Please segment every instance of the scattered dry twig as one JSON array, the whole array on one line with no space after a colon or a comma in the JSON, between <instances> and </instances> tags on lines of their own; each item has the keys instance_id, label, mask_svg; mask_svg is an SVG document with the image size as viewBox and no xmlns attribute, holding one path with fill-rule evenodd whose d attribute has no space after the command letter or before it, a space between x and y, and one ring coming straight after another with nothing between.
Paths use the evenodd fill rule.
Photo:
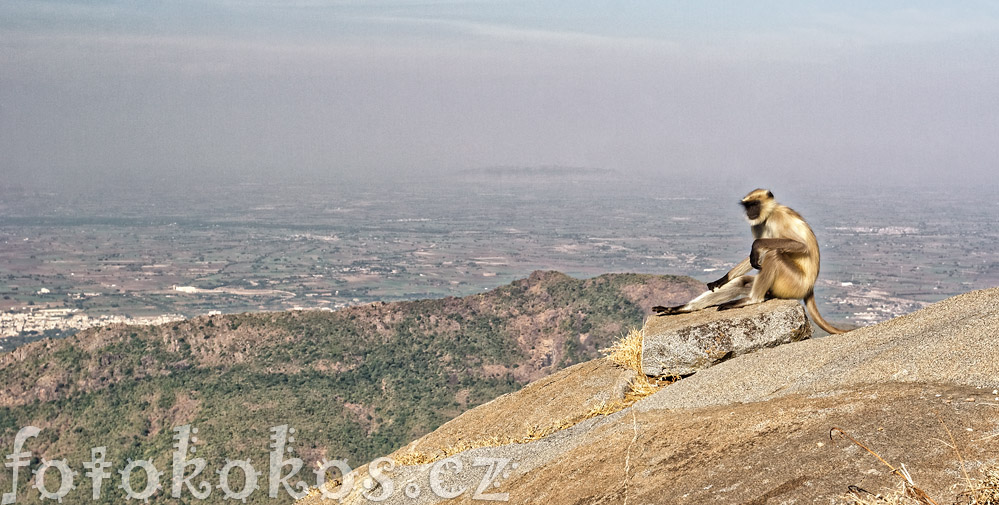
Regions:
<instances>
[{"instance_id":1,"label":"scattered dry twig","mask_svg":"<svg viewBox=\"0 0 999 505\"><path fill-rule=\"evenodd\" d=\"M875 452L838 427L833 427L829 434L830 440L833 440L833 433L838 432L841 437L848 439L874 456L886 466L891 469L891 472L901 478L904 494L916 500L923 505L939 505L922 490L913 484L911 476L902 464L898 469L890 464Z\"/></svg>"}]
</instances>

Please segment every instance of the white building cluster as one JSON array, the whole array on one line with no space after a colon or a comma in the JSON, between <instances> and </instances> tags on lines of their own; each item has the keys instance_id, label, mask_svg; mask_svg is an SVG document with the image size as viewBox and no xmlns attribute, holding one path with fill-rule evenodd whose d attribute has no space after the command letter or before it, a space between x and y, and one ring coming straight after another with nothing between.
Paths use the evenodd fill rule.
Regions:
<instances>
[{"instance_id":1,"label":"white building cluster","mask_svg":"<svg viewBox=\"0 0 999 505\"><path fill-rule=\"evenodd\" d=\"M153 325L164 324L185 319L182 315L170 314L148 317L129 317L117 315L104 315L92 317L82 313L77 308L49 308L31 310L24 312L6 312L0 313L0 338L16 336L23 333L34 331L41 333L47 330L82 330L93 327L121 323L135 325Z\"/></svg>"}]
</instances>

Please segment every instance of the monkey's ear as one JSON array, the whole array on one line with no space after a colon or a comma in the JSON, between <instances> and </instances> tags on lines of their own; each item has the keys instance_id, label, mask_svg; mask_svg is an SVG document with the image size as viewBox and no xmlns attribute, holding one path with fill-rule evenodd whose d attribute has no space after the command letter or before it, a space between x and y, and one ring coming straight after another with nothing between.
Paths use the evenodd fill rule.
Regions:
<instances>
[{"instance_id":1,"label":"monkey's ear","mask_svg":"<svg viewBox=\"0 0 999 505\"><path fill-rule=\"evenodd\" d=\"M770 199L774 198L774 196L772 192L768 190L767 195Z\"/></svg>"}]
</instances>

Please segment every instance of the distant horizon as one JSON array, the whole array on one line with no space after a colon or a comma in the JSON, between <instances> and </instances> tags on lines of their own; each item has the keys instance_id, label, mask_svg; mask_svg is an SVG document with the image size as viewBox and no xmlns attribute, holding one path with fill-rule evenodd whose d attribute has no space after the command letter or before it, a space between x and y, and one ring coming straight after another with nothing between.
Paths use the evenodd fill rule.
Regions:
<instances>
[{"instance_id":1,"label":"distant horizon","mask_svg":"<svg viewBox=\"0 0 999 505\"><path fill-rule=\"evenodd\" d=\"M668 192L680 191L704 197L715 195L740 197L756 187L779 188L797 193L819 194L827 192L856 191L860 193L882 190L929 192L941 190L952 192L968 191L978 194L999 196L999 187L992 178L952 177L933 181L893 177L841 178L801 173L791 176L761 174L757 177L751 174L720 176L710 173L667 176L632 172L602 167L522 166L485 166L426 173L367 171L361 174L343 173L292 173L284 175L251 173L240 173L238 180L225 173L211 172L189 175L142 173L119 177L92 177L82 180L56 175L23 179L7 178L0 182L0 197L6 192L23 192L86 196L97 198L120 198L130 193L145 194L162 192L164 196L178 192L187 193L194 189L209 192L212 187L229 190L240 187L268 188L281 193L301 187L309 190L347 188L358 190L379 190L392 187L433 188L443 184L486 184L494 180L503 184L550 185L566 182L596 186L608 182L617 187L632 186L638 191L654 191L657 186ZM571 168L581 168L583 173L572 177ZM565 170L556 174L551 169Z\"/></svg>"}]
</instances>

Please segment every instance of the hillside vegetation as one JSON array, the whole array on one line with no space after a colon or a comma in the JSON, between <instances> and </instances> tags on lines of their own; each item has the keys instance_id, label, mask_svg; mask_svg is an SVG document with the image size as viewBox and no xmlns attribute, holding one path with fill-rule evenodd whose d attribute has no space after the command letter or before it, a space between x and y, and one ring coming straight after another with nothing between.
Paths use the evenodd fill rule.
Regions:
<instances>
[{"instance_id":1,"label":"hillside vegetation","mask_svg":"<svg viewBox=\"0 0 999 505\"><path fill-rule=\"evenodd\" d=\"M133 460L150 460L162 473L163 489L148 501L155 503L177 502L169 497L174 427L189 424L198 429L197 456L208 460L202 477L214 484L227 459L249 459L263 476L247 503L291 503L284 491L277 502L267 498L267 468L271 428L285 424L295 429L294 454L309 464L324 459L343 459L356 467L432 430L462 412L563 367L591 359L630 328L640 327L652 304L682 302L703 287L690 278L621 274L611 274L581 281L556 272L536 272L527 279L470 297L367 305L333 312L308 311L210 316L158 327L115 326L85 331L68 339L40 341L0 357L0 442L9 449L19 428L35 425L43 430L24 447L33 452L32 471L44 460L65 459L79 475L67 501L90 500L90 479L82 476L93 447L105 446L114 472ZM104 485L99 503L120 503L125 498L117 471ZM40 495L23 471L19 480L19 503L35 503ZM59 488L58 472L49 469L48 490ZM0 474L0 489L10 490L10 471ZM143 488L143 471L133 473L132 488ZM227 502L217 489L204 503ZM310 468L304 468L297 479L315 482Z\"/></svg>"}]
</instances>

